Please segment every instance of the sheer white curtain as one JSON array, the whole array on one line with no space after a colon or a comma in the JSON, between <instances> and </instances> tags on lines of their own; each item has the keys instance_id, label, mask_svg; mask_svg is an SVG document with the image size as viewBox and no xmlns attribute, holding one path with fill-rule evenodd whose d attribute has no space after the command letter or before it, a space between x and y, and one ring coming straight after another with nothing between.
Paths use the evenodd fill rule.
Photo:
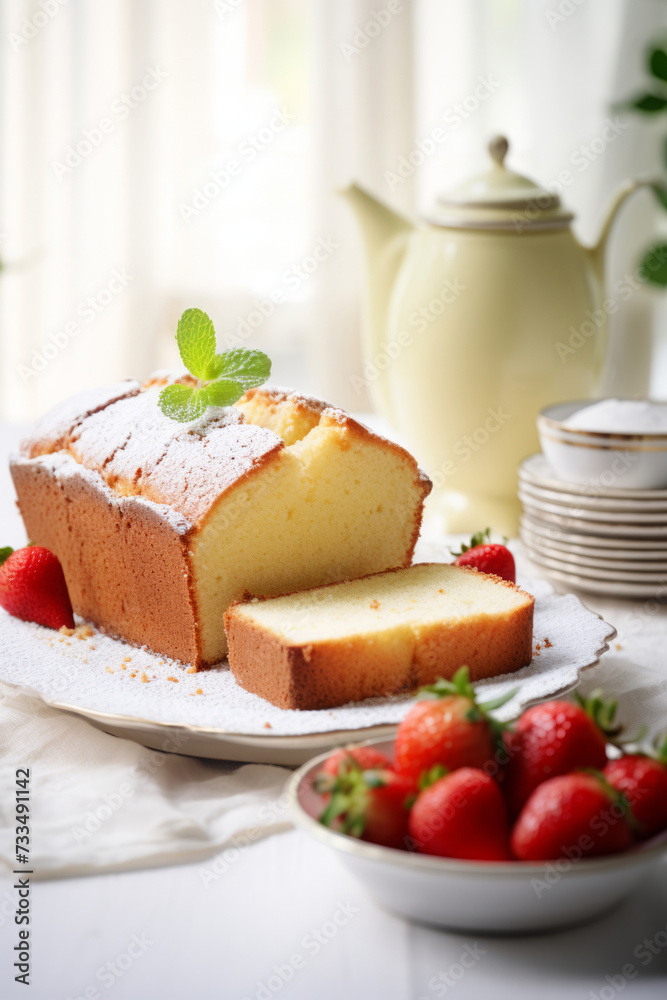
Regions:
<instances>
[{"instance_id":1,"label":"sheer white curtain","mask_svg":"<svg viewBox=\"0 0 667 1000\"><path fill-rule=\"evenodd\" d=\"M78 388L136 374L176 361L173 336L179 311L192 304L210 310L221 342L271 342L279 367L301 357L305 294L296 269L310 250L311 204L307 43L309 7L307 0L59 0L23 1L0 6L0 141L0 255L6 267L0 279L0 415L25 420Z\"/></svg>"},{"instance_id":2,"label":"sheer white curtain","mask_svg":"<svg viewBox=\"0 0 667 1000\"><path fill-rule=\"evenodd\" d=\"M0 257L7 268L0 273L0 417L27 420L78 388L147 371L176 359L173 334L180 309L197 304L212 314L222 346L240 341L266 349L274 359L276 380L295 383L357 410L368 406L349 378L361 370L359 344L360 251L351 214L334 191L354 178L403 211L426 207L441 188L484 166L488 136L504 130L512 141L511 164L545 182L555 179L577 150L597 137L615 102L642 86L642 48L667 21L663 0L408 0L15 0L0 6ZM623 177L654 172L660 167L661 127L623 114L627 127L563 191L564 200L578 213L578 230L584 239L593 238L605 200ZM643 389L650 345L639 335L664 313L664 296L642 291L614 318L612 358L616 387L630 392ZM611 273L631 269L657 220L648 195L638 195L622 216L612 244ZM450 120L446 138L416 171L396 184L387 179L448 111L478 93L475 109ZM548 15L561 9L573 11L555 23Z\"/></svg>"}]
</instances>

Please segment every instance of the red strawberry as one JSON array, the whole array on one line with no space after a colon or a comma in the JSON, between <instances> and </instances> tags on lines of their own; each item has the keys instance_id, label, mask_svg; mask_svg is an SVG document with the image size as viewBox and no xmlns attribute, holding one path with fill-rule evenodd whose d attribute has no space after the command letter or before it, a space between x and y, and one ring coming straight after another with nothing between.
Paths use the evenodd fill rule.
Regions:
<instances>
[{"instance_id":1,"label":"red strawberry","mask_svg":"<svg viewBox=\"0 0 667 1000\"><path fill-rule=\"evenodd\" d=\"M28 621L32 621L56 630L64 626L74 628L73 612L62 567L57 557L47 549L40 546L29 546L15 551L3 549L2 554L7 553L0 567L0 605L13 616Z\"/></svg>"},{"instance_id":2,"label":"red strawberry","mask_svg":"<svg viewBox=\"0 0 667 1000\"><path fill-rule=\"evenodd\" d=\"M462 767L441 778L420 793L410 813L409 830L417 848L422 853L439 856L473 860L494 861L511 860L508 843L509 835L506 806L497 783L481 770L470 767Z\"/></svg>"},{"instance_id":3,"label":"red strawberry","mask_svg":"<svg viewBox=\"0 0 667 1000\"><path fill-rule=\"evenodd\" d=\"M441 765L450 770L465 766L481 768L493 759L497 735L500 727L485 713L506 700L477 705L473 688L468 679L468 667L461 667L452 681L439 680L436 684L421 690L438 697L419 701L407 714L398 727L394 748L394 760L396 769L417 781L423 772L431 770L434 766Z\"/></svg>"},{"instance_id":4,"label":"red strawberry","mask_svg":"<svg viewBox=\"0 0 667 1000\"><path fill-rule=\"evenodd\" d=\"M641 839L649 837L667 828L667 738L658 759L645 755L636 754L623 756L608 762L603 772L606 779L613 788L624 795L630 805L635 822L635 831Z\"/></svg>"},{"instance_id":5,"label":"red strawberry","mask_svg":"<svg viewBox=\"0 0 667 1000\"><path fill-rule=\"evenodd\" d=\"M606 735L612 735L611 725L616 707L616 702L604 703L599 692L594 692L588 700L579 699L579 704L562 701L552 701L537 705L524 712L517 722L514 751L507 765L503 786L512 815L517 815L536 787L547 779L568 773L578 768L602 769L606 763Z\"/></svg>"},{"instance_id":6,"label":"red strawberry","mask_svg":"<svg viewBox=\"0 0 667 1000\"><path fill-rule=\"evenodd\" d=\"M327 774L338 776L345 767L356 766L364 770L387 768L392 769L392 764L389 758L384 754L372 747L352 747L340 748L330 755L322 766L321 771Z\"/></svg>"},{"instance_id":7,"label":"red strawberry","mask_svg":"<svg viewBox=\"0 0 667 1000\"><path fill-rule=\"evenodd\" d=\"M319 818L320 822L342 832L366 841L389 847L404 849L408 832L408 809L415 792L415 786L410 780L388 768L362 771L359 767L353 767L336 777L320 772L313 783L316 791L330 795L328 803Z\"/></svg>"},{"instance_id":8,"label":"red strawberry","mask_svg":"<svg viewBox=\"0 0 667 1000\"><path fill-rule=\"evenodd\" d=\"M453 562L457 565L474 567L481 572L498 576L515 584L516 579L516 573L514 557L508 548L504 544L490 542L490 529L488 528L483 532L479 532L473 535L469 546L462 544L461 551Z\"/></svg>"},{"instance_id":9,"label":"red strawberry","mask_svg":"<svg viewBox=\"0 0 667 1000\"><path fill-rule=\"evenodd\" d=\"M536 788L521 812L511 835L511 847L515 856L521 861L543 861L566 857L576 859L623 851L631 845L632 835L626 816L627 805L600 774L576 772L549 779Z\"/></svg>"}]
</instances>

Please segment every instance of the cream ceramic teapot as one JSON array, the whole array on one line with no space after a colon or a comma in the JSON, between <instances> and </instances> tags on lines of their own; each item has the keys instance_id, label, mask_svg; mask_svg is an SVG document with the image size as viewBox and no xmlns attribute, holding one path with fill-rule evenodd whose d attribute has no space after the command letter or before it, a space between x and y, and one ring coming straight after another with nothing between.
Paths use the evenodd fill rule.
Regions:
<instances>
[{"instance_id":1,"label":"cream ceramic teapot","mask_svg":"<svg viewBox=\"0 0 667 1000\"><path fill-rule=\"evenodd\" d=\"M608 235L620 205L642 182L626 182L615 195L596 246L582 247L571 230L572 214L562 207L558 196L504 166L509 143L500 136L490 143L491 168L440 199L433 214L419 225L400 216L355 184L343 192L355 210L364 240L367 262L367 293L363 336L364 382L377 409L391 421L435 483L430 515L437 513L441 529L451 532L479 530L489 525L496 531L515 535L518 521L517 466L538 448L535 420L541 408L558 401L589 398L597 392L605 352L607 315L633 292L620 286L604 295L604 256Z\"/></svg>"}]
</instances>

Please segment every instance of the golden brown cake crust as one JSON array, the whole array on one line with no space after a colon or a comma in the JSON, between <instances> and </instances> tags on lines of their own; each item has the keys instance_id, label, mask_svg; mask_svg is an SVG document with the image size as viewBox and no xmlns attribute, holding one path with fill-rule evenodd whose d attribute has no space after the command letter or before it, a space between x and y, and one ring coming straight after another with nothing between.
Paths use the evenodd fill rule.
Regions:
<instances>
[{"instance_id":1,"label":"golden brown cake crust","mask_svg":"<svg viewBox=\"0 0 667 1000\"><path fill-rule=\"evenodd\" d=\"M330 708L367 698L395 694L433 683L439 677L451 679L460 666L467 665L473 682L514 672L531 663L532 653L534 597L499 577L488 575L489 579L525 597L525 602L500 620L477 615L469 621L439 624L420 629L406 626L387 648L358 636L307 644L293 643L248 619L242 612L247 603L233 604L225 614L230 665L238 684L281 708L305 710ZM473 567L460 567L461 571L477 573Z\"/></svg>"},{"instance_id":2,"label":"golden brown cake crust","mask_svg":"<svg viewBox=\"0 0 667 1000\"><path fill-rule=\"evenodd\" d=\"M180 374L157 373L143 383L131 381L77 395L44 417L22 444L22 453L11 461L11 470L28 538L54 551L62 561L75 612L107 632L162 654L200 667L208 663L201 652L191 547L198 532L228 494L279 460L286 444L269 428L245 422L244 414L234 407L210 411L194 425L182 425L163 416L157 404L158 393L168 381L188 381ZM284 399L323 422L337 425L342 449L348 440L364 440L392 450L411 472L418 487L410 511L412 538L403 563L408 566L419 533L423 500L432 486L407 451L377 436L346 414L322 402L284 390L265 388L252 391L252 397L278 406Z\"/></svg>"},{"instance_id":3,"label":"golden brown cake crust","mask_svg":"<svg viewBox=\"0 0 667 1000\"><path fill-rule=\"evenodd\" d=\"M91 476L84 476L77 472L55 475L46 462L14 462L12 472L28 537L58 554L63 567L72 603L77 613L107 633L187 663L200 663L198 628L192 597L186 526L172 523L151 505L136 497L116 498Z\"/></svg>"}]
</instances>

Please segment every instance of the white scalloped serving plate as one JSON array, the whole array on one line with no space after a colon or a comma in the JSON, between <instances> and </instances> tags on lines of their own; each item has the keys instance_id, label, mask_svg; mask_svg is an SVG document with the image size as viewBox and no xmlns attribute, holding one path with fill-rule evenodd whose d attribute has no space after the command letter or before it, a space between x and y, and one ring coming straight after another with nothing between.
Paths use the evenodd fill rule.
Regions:
<instances>
[{"instance_id":1,"label":"white scalloped serving plate","mask_svg":"<svg viewBox=\"0 0 667 1000\"><path fill-rule=\"evenodd\" d=\"M0 609L0 682L29 690L48 705L82 716L103 730L155 748L193 756L295 765L335 746L362 739L391 735L412 703L411 695L393 696L328 710L300 712L282 710L238 687L226 663L192 675L180 664L96 632L88 640L68 639L38 625L17 620ZM504 719L514 718L528 705L563 694L577 685L581 672L597 663L616 631L572 594L558 595L547 582L525 580L520 583L535 595L534 657L530 665L515 673L478 684L483 698L493 698L512 689L517 693L497 714ZM546 637L554 642L550 647L543 644Z\"/></svg>"}]
</instances>

